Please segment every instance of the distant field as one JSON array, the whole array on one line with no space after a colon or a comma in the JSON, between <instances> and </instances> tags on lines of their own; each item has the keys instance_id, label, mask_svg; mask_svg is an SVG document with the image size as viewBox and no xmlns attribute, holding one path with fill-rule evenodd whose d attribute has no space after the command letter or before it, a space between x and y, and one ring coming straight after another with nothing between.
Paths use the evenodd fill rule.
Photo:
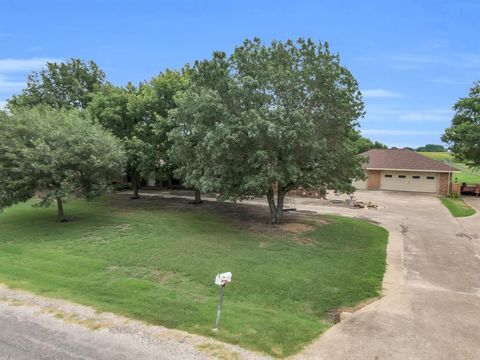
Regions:
<instances>
[{"instance_id":1,"label":"distant field","mask_svg":"<svg viewBox=\"0 0 480 360\"><path fill-rule=\"evenodd\" d=\"M468 184L480 184L480 171L476 171L469 168L464 164L458 161L452 157L451 165L456 168L462 171L461 173L455 173L453 176L453 180L458 179L458 182L461 183L465 182ZM419 152L419 153L432 159L438 160L443 162L449 164L450 159L451 155L446 152Z\"/></svg>"}]
</instances>

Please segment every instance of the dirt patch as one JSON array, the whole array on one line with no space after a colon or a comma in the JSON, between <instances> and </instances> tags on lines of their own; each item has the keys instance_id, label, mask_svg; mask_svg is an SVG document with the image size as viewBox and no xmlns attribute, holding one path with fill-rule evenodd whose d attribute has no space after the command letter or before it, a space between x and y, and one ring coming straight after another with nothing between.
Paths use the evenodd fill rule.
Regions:
<instances>
[{"instance_id":1,"label":"dirt patch","mask_svg":"<svg viewBox=\"0 0 480 360\"><path fill-rule=\"evenodd\" d=\"M152 273L152 279L156 282L161 283L165 283L172 279L176 276L176 273L174 272L169 271L153 270Z\"/></svg>"},{"instance_id":2,"label":"dirt patch","mask_svg":"<svg viewBox=\"0 0 480 360\"><path fill-rule=\"evenodd\" d=\"M294 234L309 232L307 231L311 231L315 228L310 224L302 223L297 223L291 222L293 223L288 223L281 225L281 228L285 231L291 233L296 233Z\"/></svg>"},{"instance_id":3,"label":"dirt patch","mask_svg":"<svg viewBox=\"0 0 480 360\"><path fill-rule=\"evenodd\" d=\"M368 305L378 300L380 298L376 297L364 301L359 303L352 307L342 307L328 311L325 316L325 320L333 324L338 324L341 320L341 314L345 312L348 313L354 313L358 311Z\"/></svg>"},{"instance_id":4,"label":"dirt patch","mask_svg":"<svg viewBox=\"0 0 480 360\"><path fill-rule=\"evenodd\" d=\"M211 356L217 359L226 360L238 360L242 358L239 353L233 351L220 344L215 344L206 342L206 343L198 345L197 348L204 353L209 356Z\"/></svg>"}]
</instances>

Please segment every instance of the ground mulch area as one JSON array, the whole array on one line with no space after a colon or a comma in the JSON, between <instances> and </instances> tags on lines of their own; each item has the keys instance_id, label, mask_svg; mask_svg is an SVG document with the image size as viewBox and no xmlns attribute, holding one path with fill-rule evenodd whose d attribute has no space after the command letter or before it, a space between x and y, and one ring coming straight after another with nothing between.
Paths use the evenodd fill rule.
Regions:
<instances>
[{"instance_id":1,"label":"ground mulch area","mask_svg":"<svg viewBox=\"0 0 480 360\"><path fill-rule=\"evenodd\" d=\"M241 203L235 203L211 200L212 199L205 200L200 204L192 204L193 192L189 191L180 190L176 191L154 192L148 192L141 194L139 199L131 199L131 193L125 192L114 193L111 198L110 202L110 206L126 211L135 209L140 210L167 210L206 213L214 214L230 222L235 226L241 229L258 234L279 235L283 235L306 232L314 227L312 225L326 223L317 214L307 211L286 212L284 215L284 223L281 225L275 225L271 223L269 210L265 198L265 206ZM191 196L191 199L186 199L180 196ZM176 196L180 197L164 197L161 195Z\"/></svg>"}]
</instances>

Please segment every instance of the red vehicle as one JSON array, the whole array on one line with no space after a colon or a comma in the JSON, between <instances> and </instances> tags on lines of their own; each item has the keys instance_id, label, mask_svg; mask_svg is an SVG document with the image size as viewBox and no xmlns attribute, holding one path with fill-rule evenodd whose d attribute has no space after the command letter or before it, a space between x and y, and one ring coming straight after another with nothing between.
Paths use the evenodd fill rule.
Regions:
<instances>
[{"instance_id":1,"label":"red vehicle","mask_svg":"<svg viewBox=\"0 0 480 360\"><path fill-rule=\"evenodd\" d=\"M474 194L478 197L480 194L480 184L470 184L462 183L461 190L462 195L464 193Z\"/></svg>"}]
</instances>

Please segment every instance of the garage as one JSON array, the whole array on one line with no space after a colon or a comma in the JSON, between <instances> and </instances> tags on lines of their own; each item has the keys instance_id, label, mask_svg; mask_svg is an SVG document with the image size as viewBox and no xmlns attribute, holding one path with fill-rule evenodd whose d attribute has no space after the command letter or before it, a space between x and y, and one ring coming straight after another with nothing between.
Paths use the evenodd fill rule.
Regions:
<instances>
[{"instance_id":1,"label":"garage","mask_svg":"<svg viewBox=\"0 0 480 360\"><path fill-rule=\"evenodd\" d=\"M409 149L373 149L359 155L365 158L363 166L367 180L365 181L353 181L352 184L356 189L363 190L381 190L398 191L422 193L434 193L442 195L446 195L450 194L452 174L459 172L459 170L447 164L426 157Z\"/></svg>"},{"instance_id":2,"label":"garage","mask_svg":"<svg viewBox=\"0 0 480 360\"><path fill-rule=\"evenodd\" d=\"M438 189L438 180L437 173L412 172L402 171L381 171L380 190L407 191L432 193L437 193Z\"/></svg>"}]
</instances>

